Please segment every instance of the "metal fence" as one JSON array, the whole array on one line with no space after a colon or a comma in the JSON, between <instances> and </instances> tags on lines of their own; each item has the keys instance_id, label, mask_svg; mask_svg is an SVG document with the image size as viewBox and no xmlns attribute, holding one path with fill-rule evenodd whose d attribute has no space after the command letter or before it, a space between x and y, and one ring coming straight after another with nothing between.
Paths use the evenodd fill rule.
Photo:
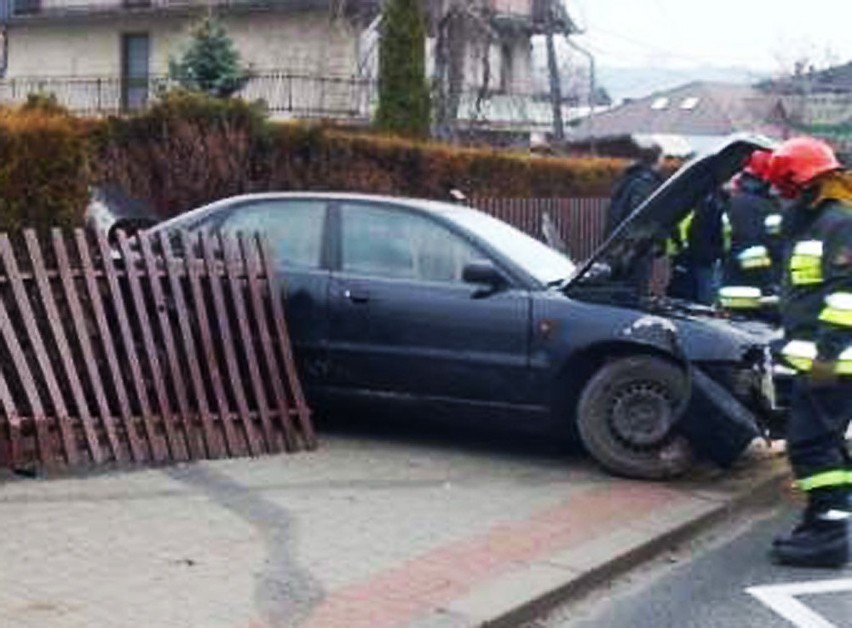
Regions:
<instances>
[{"instance_id":1,"label":"metal fence","mask_svg":"<svg viewBox=\"0 0 852 628\"><path fill-rule=\"evenodd\" d=\"M273 117L301 119L322 118L363 125L370 122L378 104L378 86L375 80L367 78L319 75L287 71L267 71L254 73L237 95L251 102L263 101ZM141 108L176 85L166 76L153 76L143 80L133 79L132 84L118 76L58 77L19 77L0 80L0 104L21 104L31 94L54 95L59 103L78 115L92 117L115 115ZM462 127L525 131L550 129L551 113L548 103L527 93L493 92L484 95L475 90L467 90L460 97L459 122Z\"/></svg>"},{"instance_id":2,"label":"metal fence","mask_svg":"<svg viewBox=\"0 0 852 628\"><path fill-rule=\"evenodd\" d=\"M373 82L352 78L319 77L304 74L281 72L271 72L253 76L238 95L250 101L264 101L272 114L283 117L304 118L321 117L354 121L368 123L376 94ZM17 104L25 102L30 94L53 95L59 103L78 115L94 117L113 115L139 108L137 101L141 101L142 107L174 85L167 77L152 77L141 84L142 92L146 96L130 98L131 84L119 77L25 77L0 80L0 104ZM139 80L133 80L132 89L137 92L140 87Z\"/></svg>"},{"instance_id":3,"label":"metal fence","mask_svg":"<svg viewBox=\"0 0 852 628\"><path fill-rule=\"evenodd\" d=\"M571 257L576 260L583 260L590 256L603 239L608 198L521 198L517 199L505 198L474 198L472 205L505 221L539 239L544 239L545 214L549 216Z\"/></svg>"},{"instance_id":4,"label":"metal fence","mask_svg":"<svg viewBox=\"0 0 852 628\"><path fill-rule=\"evenodd\" d=\"M100 234L94 235L78 230L69 237L55 230L47 239L27 230L18 243L0 234L0 466L14 468L75 466L116 462L157 462L254 455L315 446L315 437L289 344L280 291L266 247L258 238L207 237L192 241L187 235L139 236L131 241L120 235L114 247Z\"/></svg>"}]
</instances>

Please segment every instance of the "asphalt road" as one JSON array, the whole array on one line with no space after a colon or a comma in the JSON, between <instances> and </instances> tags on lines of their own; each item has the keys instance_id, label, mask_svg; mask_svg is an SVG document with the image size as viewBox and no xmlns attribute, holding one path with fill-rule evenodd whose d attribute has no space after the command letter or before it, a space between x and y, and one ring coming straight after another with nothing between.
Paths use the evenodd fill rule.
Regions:
<instances>
[{"instance_id":1,"label":"asphalt road","mask_svg":"<svg viewBox=\"0 0 852 628\"><path fill-rule=\"evenodd\" d=\"M767 557L767 547L773 536L795 522L798 513L791 504L777 510L740 521L673 552L666 557L585 598L558 608L546 617L530 624L527 628L635 628L676 626L680 628L740 627L781 628L852 628L852 566L842 570L809 570L785 568L773 565Z\"/></svg>"}]
</instances>

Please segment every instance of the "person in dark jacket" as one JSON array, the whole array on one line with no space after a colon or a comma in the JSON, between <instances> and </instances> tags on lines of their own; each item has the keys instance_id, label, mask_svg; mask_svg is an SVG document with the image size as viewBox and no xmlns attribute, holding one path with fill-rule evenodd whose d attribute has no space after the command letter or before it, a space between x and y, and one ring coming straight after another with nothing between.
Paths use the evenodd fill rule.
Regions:
<instances>
[{"instance_id":1,"label":"person in dark jacket","mask_svg":"<svg viewBox=\"0 0 852 628\"><path fill-rule=\"evenodd\" d=\"M728 195L721 187L703 197L694 210L681 221L667 243L667 252L671 260L671 276L667 291L668 296L709 305L714 304L719 286L719 264L725 251L724 234L724 217L727 209Z\"/></svg>"},{"instance_id":2,"label":"person in dark jacket","mask_svg":"<svg viewBox=\"0 0 852 628\"><path fill-rule=\"evenodd\" d=\"M720 281L720 263L725 253L724 220L730 200L726 190L718 188L703 199L696 209L695 214L687 234L688 240L689 261L695 287L695 301L707 305L715 303Z\"/></svg>"},{"instance_id":3,"label":"person in dark jacket","mask_svg":"<svg viewBox=\"0 0 852 628\"><path fill-rule=\"evenodd\" d=\"M730 231L730 248L724 264L724 288L720 293L720 303L725 307L757 313L763 308L763 298L775 294L781 277L781 262L780 231L782 219L779 206L771 193L771 186L766 180L771 152L759 150L751 154L743 170L734 180L728 212ZM753 296L749 299L743 298L744 290ZM731 293L734 297L728 298Z\"/></svg>"},{"instance_id":4,"label":"person in dark jacket","mask_svg":"<svg viewBox=\"0 0 852 628\"><path fill-rule=\"evenodd\" d=\"M613 191L606 219L606 237L610 236L626 218L646 200L663 183L664 178L661 172L663 151L657 144L640 149L639 160L627 168L618 181ZM653 254L635 263L630 280L640 295L648 294L653 268Z\"/></svg>"},{"instance_id":5,"label":"person in dark jacket","mask_svg":"<svg viewBox=\"0 0 852 628\"><path fill-rule=\"evenodd\" d=\"M662 163L662 149L657 145L641 148L638 160L626 169L617 182L612 194L606 221L606 236L611 235L616 228L663 183L663 176L660 171Z\"/></svg>"},{"instance_id":6,"label":"person in dark jacket","mask_svg":"<svg viewBox=\"0 0 852 628\"><path fill-rule=\"evenodd\" d=\"M768 178L785 197L797 199L785 217L782 235L786 247L780 306L786 344L781 354L798 373L794 386L787 440L788 455L799 487L807 496L807 507L800 523L790 534L776 539L772 549L776 561L794 566L841 567L849 561L852 473L845 435L852 417L852 173L843 170L830 147L821 141L805 137L786 141L772 153Z\"/></svg>"}]
</instances>

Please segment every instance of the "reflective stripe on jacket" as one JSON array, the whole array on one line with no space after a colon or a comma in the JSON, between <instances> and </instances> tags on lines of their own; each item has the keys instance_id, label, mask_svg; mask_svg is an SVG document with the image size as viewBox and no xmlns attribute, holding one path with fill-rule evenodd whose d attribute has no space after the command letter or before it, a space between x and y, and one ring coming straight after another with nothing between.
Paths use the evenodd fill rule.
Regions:
<instances>
[{"instance_id":1,"label":"reflective stripe on jacket","mask_svg":"<svg viewBox=\"0 0 852 628\"><path fill-rule=\"evenodd\" d=\"M799 371L809 371L816 359L836 362L836 373L843 375L852 375L852 203L834 199L821 202L817 207L800 207L790 210L797 212L785 235L789 244L784 269L784 278L780 305L783 323L788 343L782 352L786 360Z\"/></svg>"}]
</instances>

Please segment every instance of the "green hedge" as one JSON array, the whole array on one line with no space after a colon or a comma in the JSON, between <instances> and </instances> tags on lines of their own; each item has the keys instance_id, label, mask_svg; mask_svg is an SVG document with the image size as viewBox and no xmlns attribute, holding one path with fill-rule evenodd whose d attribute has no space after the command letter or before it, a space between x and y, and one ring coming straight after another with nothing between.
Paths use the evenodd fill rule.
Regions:
<instances>
[{"instance_id":1,"label":"green hedge","mask_svg":"<svg viewBox=\"0 0 852 628\"><path fill-rule=\"evenodd\" d=\"M238 100L216 100L192 94L171 94L143 115L105 120L79 121L44 103L32 103L24 109L0 111L0 228L71 226L82 223L89 185L103 183L118 184L129 196L149 202L162 217L169 217L205 203L231 195L268 190L310 190L351 191L447 199L450 190L456 187L469 196L522 197L581 197L606 195L624 163L620 160L546 157L488 149L467 149L342 131L320 125L270 123L262 109Z\"/></svg>"},{"instance_id":2,"label":"green hedge","mask_svg":"<svg viewBox=\"0 0 852 628\"><path fill-rule=\"evenodd\" d=\"M0 231L9 231L29 227L43 231L55 226L68 228L82 225L88 197L87 147L84 135L76 121L60 111L46 110L37 106L19 110L0 110Z\"/></svg>"},{"instance_id":3,"label":"green hedge","mask_svg":"<svg viewBox=\"0 0 852 628\"><path fill-rule=\"evenodd\" d=\"M93 131L96 179L118 183L132 195L151 201L161 216L171 216L224 196L255 191L284 190L351 191L447 199L449 190L456 187L469 196L540 197L555 196L581 197L607 195L624 161L608 159L554 158L486 149L469 149L342 131L320 125L267 122L261 110L238 100L216 101L192 94L175 94L141 116L110 120Z\"/></svg>"}]
</instances>

